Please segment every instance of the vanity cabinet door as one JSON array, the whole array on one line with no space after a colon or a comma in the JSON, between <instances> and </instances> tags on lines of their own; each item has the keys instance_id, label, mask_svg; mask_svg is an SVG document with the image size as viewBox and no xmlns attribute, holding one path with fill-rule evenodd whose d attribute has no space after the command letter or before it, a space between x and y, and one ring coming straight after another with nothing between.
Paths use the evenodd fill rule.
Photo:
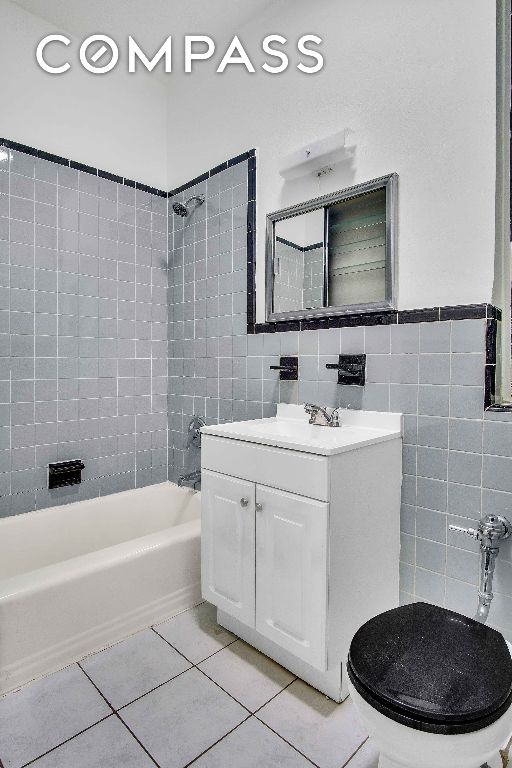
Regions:
<instances>
[{"instance_id":1,"label":"vanity cabinet door","mask_svg":"<svg viewBox=\"0 0 512 768\"><path fill-rule=\"evenodd\" d=\"M203 597L226 613L236 618L248 626L254 627L255 619L255 484L212 472L203 470L201 496L202 515L201 538L201 576Z\"/></svg>"},{"instance_id":2,"label":"vanity cabinet door","mask_svg":"<svg viewBox=\"0 0 512 768\"><path fill-rule=\"evenodd\" d=\"M326 671L327 557L328 504L258 485L256 489L256 629L263 635L294 655L318 669Z\"/></svg>"}]
</instances>

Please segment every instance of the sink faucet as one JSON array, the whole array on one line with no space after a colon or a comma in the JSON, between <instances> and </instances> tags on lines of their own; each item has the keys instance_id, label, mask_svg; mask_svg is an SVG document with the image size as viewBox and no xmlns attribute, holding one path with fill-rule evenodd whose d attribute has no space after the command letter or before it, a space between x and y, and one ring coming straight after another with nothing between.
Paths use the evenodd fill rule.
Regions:
<instances>
[{"instance_id":1,"label":"sink faucet","mask_svg":"<svg viewBox=\"0 0 512 768\"><path fill-rule=\"evenodd\" d=\"M326 409L320 406L308 403L304 405L304 409L310 416L309 423L313 425L333 427L340 427L341 423L339 417L339 407L328 413Z\"/></svg>"}]
</instances>

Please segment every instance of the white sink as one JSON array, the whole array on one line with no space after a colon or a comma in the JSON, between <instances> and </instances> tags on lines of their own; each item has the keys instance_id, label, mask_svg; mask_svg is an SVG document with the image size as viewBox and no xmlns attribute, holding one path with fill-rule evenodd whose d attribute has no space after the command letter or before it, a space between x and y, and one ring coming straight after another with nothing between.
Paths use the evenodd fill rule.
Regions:
<instances>
[{"instance_id":1,"label":"white sink","mask_svg":"<svg viewBox=\"0 0 512 768\"><path fill-rule=\"evenodd\" d=\"M374 412L370 411L340 410L341 427L329 427L310 425L308 414L303 410L305 406L278 404L276 417L208 426L202 429L203 434L227 438L327 456L364 446L393 439L402 436L402 414Z\"/></svg>"}]
</instances>

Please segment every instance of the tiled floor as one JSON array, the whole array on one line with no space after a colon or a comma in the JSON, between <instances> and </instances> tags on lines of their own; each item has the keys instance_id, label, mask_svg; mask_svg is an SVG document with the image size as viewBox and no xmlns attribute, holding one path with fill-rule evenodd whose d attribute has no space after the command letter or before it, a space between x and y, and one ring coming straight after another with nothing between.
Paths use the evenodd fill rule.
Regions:
<instances>
[{"instance_id":1,"label":"tiled floor","mask_svg":"<svg viewBox=\"0 0 512 768\"><path fill-rule=\"evenodd\" d=\"M110 648L0 699L0 768L20 768L29 764L37 768L162 768L246 768L377 768L377 755L360 724L349 699L339 706L216 624L214 609L206 603L135 635Z\"/></svg>"}]
</instances>

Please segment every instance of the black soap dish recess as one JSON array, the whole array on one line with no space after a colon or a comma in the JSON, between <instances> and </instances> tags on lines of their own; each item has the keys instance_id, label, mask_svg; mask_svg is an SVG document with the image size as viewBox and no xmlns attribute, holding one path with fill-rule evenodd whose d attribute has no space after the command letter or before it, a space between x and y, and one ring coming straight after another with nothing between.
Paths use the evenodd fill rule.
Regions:
<instances>
[{"instance_id":1,"label":"black soap dish recess","mask_svg":"<svg viewBox=\"0 0 512 768\"><path fill-rule=\"evenodd\" d=\"M65 461L49 463L48 468L48 488L52 489L79 484L81 483L81 473L85 466L81 460L71 460Z\"/></svg>"}]
</instances>

